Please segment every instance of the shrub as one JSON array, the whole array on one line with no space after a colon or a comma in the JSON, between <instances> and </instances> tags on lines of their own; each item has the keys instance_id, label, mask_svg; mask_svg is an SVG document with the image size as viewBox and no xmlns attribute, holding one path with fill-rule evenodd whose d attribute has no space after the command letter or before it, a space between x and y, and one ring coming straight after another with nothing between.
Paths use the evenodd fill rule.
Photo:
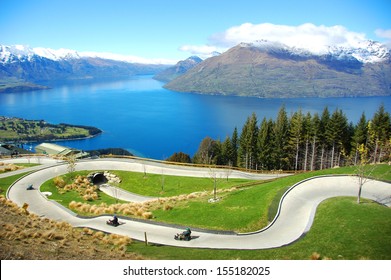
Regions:
<instances>
[{"instance_id":1,"label":"shrub","mask_svg":"<svg viewBox=\"0 0 391 280\"><path fill-rule=\"evenodd\" d=\"M164 205L163 209L164 211L168 211L173 209L173 206L169 204L165 204L167 205Z\"/></svg>"},{"instance_id":2,"label":"shrub","mask_svg":"<svg viewBox=\"0 0 391 280\"><path fill-rule=\"evenodd\" d=\"M311 260L320 260L321 259L321 255L319 253L315 252L313 252L311 256Z\"/></svg>"},{"instance_id":3,"label":"shrub","mask_svg":"<svg viewBox=\"0 0 391 280\"><path fill-rule=\"evenodd\" d=\"M146 219L152 219L153 218L153 214L150 212L144 212L143 214L142 212L142 217Z\"/></svg>"},{"instance_id":4,"label":"shrub","mask_svg":"<svg viewBox=\"0 0 391 280\"><path fill-rule=\"evenodd\" d=\"M58 176L54 178L53 181L57 188L64 188L66 184L63 178L62 178Z\"/></svg>"},{"instance_id":5,"label":"shrub","mask_svg":"<svg viewBox=\"0 0 391 280\"><path fill-rule=\"evenodd\" d=\"M106 235L102 232L100 231L96 232L95 231L94 237L100 240Z\"/></svg>"}]
</instances>

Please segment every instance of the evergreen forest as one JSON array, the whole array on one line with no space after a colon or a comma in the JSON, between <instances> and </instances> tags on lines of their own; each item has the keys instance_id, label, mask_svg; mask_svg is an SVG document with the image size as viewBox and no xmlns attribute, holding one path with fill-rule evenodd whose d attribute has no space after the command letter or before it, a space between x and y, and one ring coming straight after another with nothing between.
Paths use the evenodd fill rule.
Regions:
<instances>
[{"instance_id":1,"label":"evergreen forest","mask_svg":"<svg viewBox=\"0 0 391 280\"><path fill-rule=\"evenodd\" d=\"M343 111L338 108L331 113L326 106L321 115L301 112L301 110L288 114L284 105L281 107L275 120L265 118L260 122L255 113L248 117L240 132L235 128L231 136L227 136L223 141L205 137L201 142L198 149L193 158L181 152L173 155L166 160L181 162L189 162L208 165L221 165L245 168L249 170L281 170L306 171L315 170L367 163L389 162L391 158L391 120L390 115L382 104L371 119L367 119L364 112L356 125L349 121Z\"/></svg>"}]
</instances>

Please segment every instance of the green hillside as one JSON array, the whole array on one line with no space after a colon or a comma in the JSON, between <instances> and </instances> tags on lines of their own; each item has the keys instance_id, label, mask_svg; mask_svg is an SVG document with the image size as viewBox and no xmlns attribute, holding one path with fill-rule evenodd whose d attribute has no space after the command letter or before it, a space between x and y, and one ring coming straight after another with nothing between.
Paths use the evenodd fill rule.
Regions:
<instances>
[{"instance_id":1,"label":"green hillside","mask_svg":"<svg viewBox=\"0 0 391 280\"><path fill-rule=\"evenodd\" d=\"M102 132L100 129L92 127L64 124L57 124L59 125L50 124L42 120L28 120L17 118L0 117L0 142L19 141L45 141L63 139L71 139L91 137Z\"/></svg>"}]
</instances>

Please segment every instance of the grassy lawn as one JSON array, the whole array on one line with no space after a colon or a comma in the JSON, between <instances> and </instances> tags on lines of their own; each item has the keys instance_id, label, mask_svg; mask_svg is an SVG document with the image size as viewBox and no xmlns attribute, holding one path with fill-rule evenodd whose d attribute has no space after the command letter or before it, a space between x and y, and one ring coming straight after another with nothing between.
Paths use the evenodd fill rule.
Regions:
<instances>
[{"instance_id":1,"label":"grassy lawn","mask_svg":"<svg viewBox=\"0 0 391 280\"><path fill-rule=\"evenodd\" d=\"M175 176L151 174L147 174L145 177L143 173L121 171L111 171L109 172L120 177L122 181L118 186L119 187L130 192L142 195L154 197L169 197L184 194L189 194L194 192L213 191L213 181L209 178L199 178ZM221 179L217 185L218 189L224 189L250 182L250 180L242 179ZM79 175L87 175L91 173L91 171L81 171L68 174L62 176L67 183L71 183L74 178ZM52 179L43 184L41 190L46 191L55 191L53 188L55 187Z\"/></svg>"},{"instance_id":2,"label":"grassy lawn","mask_svg":"<svg viewBox=\"0 0 391 280\"><path fill-rule=\"evenodd\" d=\"M211 191L213 190L213 182L208 178L197 178L150 174L145 175L141 173L121 171L110 171L110 172L119 176L122 181L118 186L121 188L131 192L154 197L169 197L184 194L189 194L195 192L202 192L206 190ZM45 182L41 187L41 191L46 192L52 192L50 199L55 200L67 208L72 201L93 204L98 204L105 203L108 205L117 203L116 199L107 195L102 192L98 192L99 198L93 201L84 201L82 197L75 191L68 191L64 193L59 192L52 179ZM224 189L250 182L249 180L239 179L223 179L218 182L218 189ZM72 182L75 177L79 175L88 175L92 171L81 171L61 176L67 184ZM78 213L84 215L91 215L87 213ZM162 189L162 182L164 182L164 185Z\"/></svg>"},{"instance_id":3,"label":"grassy lawn","mask_svg":"<svg viewBox=\"0 0 391 280\"><path fill-rule=\"evenodd\" d=\"M6 193L11 184L17 180L21 177L28 173L27 171L26 173L20 174L15 175L3 178L0 178L0 194L5 196Z\"/></svg>"},{"instance_id":4,"label":"grassy lawn","mask_svg":"<svg viewBox=\"0 0 391 280\"><path fill-rule=\"evenodd\" d=\"M355 198L332 198L321 203L317 210L313 225L306 236L288 246L276 249L258 250L225 250L203 249L193 249L154 245L147 246L140 242L134 242L128 250L142 254L146 257L154 259L219 259L270 259L274 260L297 259L310 259L313 253L319 253L321 259L328 258L336 260L345 259L391 259L391 209L369 201L358 205Z\"/></svg>"},{"instance_id":5,"label":"grassy lawn","mask_svg":"<svg viewBox=\"0 0 391 280\"><path fill-rule=\"evenodd\" d=\"M68 207L70 202L74 201L87 203L94 204L106 203L107 204L112 204L116 203L116 198L109 196L102 192L99 192L99 197L97 200L89 202L84 200L76 191L68 191L64 193L60 193L54 183L53 179L47 181L41 186L40 190L43 192L51 192L52 194L50 197L50 199L58 202L64 206ZM81 171L77 172L74 172L70 174L66 174L62 176L67 184L72 182L75 177L79 175L85 176L92 172L90 171Z\"/></svg>"},{"instance_id":6,"label":"grassy lawn","mask_svg":"<svg viewBox=\"0 0 391 280\"><path fill-rule=\"evenodd\" d=\"M346 167L347 168L332 169L303 173L278 179L270 182L261 183L255 186L224 194L222 200L216 203L208 203L205 198L178 203L169 211L165 211L161 209L153 211L156 220L171 223L181 224L189 226L214 229L231 230L239 232L249 232L258 230L266 226L269 222L273 220L277 212L280 199L284 192L291 186L300 181L314 176L334 174L350 174L354 173L354 168ZM391 167L386 165L379 165L375 169L371 168L371 173L373 177L380 178L384 180L391 180Z\"/></svg>"},{"instance_id":7,"label":"grassy lawn","mask_svg":"<svg viewBox=\"0 0 391 280\"><path fill-rule=\"evenodd\" d=\"M175 196L183 194L189 194L194 192L211 191L213 190L213 182L211 178L200 178L177 176L173 176L158 174L147 174L134 172L122 171L109 171L112 173L120 177L122 181L119 187L131 192L147 196L158 197L166 197ZM249 182L251 180L241 179L229 179L228 182L225 178L219 179L217 185L218 189L223 189Z\"/></svg>"}]
</instances>

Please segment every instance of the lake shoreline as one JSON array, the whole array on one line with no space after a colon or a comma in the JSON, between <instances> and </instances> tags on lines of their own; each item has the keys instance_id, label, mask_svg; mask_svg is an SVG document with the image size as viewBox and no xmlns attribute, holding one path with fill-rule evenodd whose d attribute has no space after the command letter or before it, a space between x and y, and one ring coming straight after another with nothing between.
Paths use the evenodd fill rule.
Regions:
<instances>
[{"instance_id":1,"label":"lake shoreline","mask_svg":"<svg viewBox=\"0 0 391 280\"><path fill-rule=\"evenodd\" d=\"M105 132L94 136L61 139L60 137L52 137L49 141L84 151L113 147L121 147L135 154L156 159L166 159L176 152L181 152L191 155L195 154L203 138L208 137L222 140L231 135L235 127L241 128L251 114L255 112L260 123L263 119L275 119L280 108L284 106L288 114L301 110L305 114L321 114L326 106L331 113L340 108L353 124L357 124L363 112L370 119L383 102L387 111L391 112L391 97L311 98L266 98L208 95L170 91L162 87L164 83L155 80L149 75L123 80L52 85L52 89L21 93L0 94L0 116L19 116L26 119L45 120L51 123L91 124ZM49 140L34 137L26 141L36 140L44 142Z\"/></svg>"},{"instance_id":2,"label":"lake shoreline","mask_svg":"<svg viewBox=\"0 0 391 280\"><path fill-rule=\"evenodd\" d=\"M8 143L13 143L17 142L24 143L30 143L53 142L77 140L86 140L98 136L104 132L100 129L92 126L65 124L66 123L52 124L42 120L29 120L18 117L8 117L0 116L0 121L2 133L2 137L0 137L0 141ZM66 129L77 130L79 131L72 131L75 135L65 136L71 133ZM81 136L80 133L89 134L85 136ZM60 133L55 130L63 130ZM37 135L33 134L35 133L40 133Z\"/></svg>"}]
</instances>

